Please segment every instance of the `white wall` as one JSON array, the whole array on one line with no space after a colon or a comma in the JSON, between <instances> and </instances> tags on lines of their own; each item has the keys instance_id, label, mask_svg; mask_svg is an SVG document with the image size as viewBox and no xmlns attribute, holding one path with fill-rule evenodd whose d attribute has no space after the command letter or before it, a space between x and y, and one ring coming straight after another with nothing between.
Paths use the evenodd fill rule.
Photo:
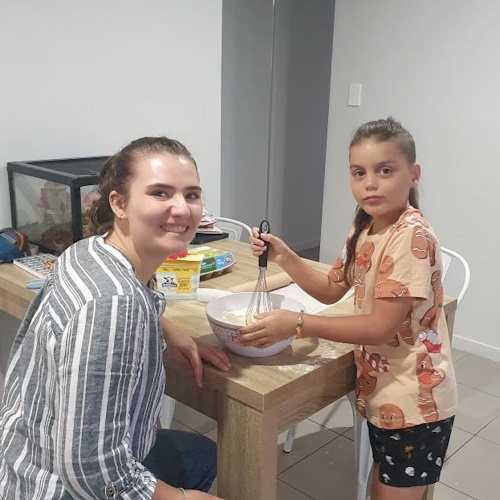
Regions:
<instances>
[{"instance_id":1,"label":"white wall","mask_svg":"<svg viewBox=\"0 0 500 500\"><path fill-rule=\"evenodd\" d=\"M113 154L131 140L146 135L165 135L181 140L197 159L206 202L217 212L220 207L220 127L222 0L146 0L142 2L100 1L29 0L21 2L0 2L0 228L11 225L6 166L7 161L93 156ZM0 336L0 389L16 325L2 318Z\"/></svg>"},{"instance_id":2,"label":"white wall","mask_svg":"<svg viewBox=\"0 0 500 500\"><path fill-rule=\"evenodd\" d=\"M112 154L130 141L141 136L163 134L181 140L191 151L198 163L206 202L215 212L220 210L220 117L222 0L201 1L197 0L146 0L142 2L100 1L29 0L21 2L0 2L0 228L11 225L6 169L7 161L61 158Z\"/></svg>"},{"instance_id":3,"label":"white wall","mask_svg":"<svg viewBox=\"0 0 500 500\"><path fill-rule=\"evenodd\" d=\"M494 249L499 241L496 225L498 214L498 171L500 162L498 114L500 110L500 31L498 27L500 4L497 0L482 0L474 3L464 0L419 1L381 0L374 2L358 0L336 0L330 111L320 259L331 263L341 247L352 219L354 206L348 185L348 146L351 135L361 123L393 114L411 131L416 141L418 161L422 164L423 176L420 188L422 210L437 231L442 245L456 250L467 258L472 270L472 281L467 295L461 305L456 318L454 346L500 361L500 326L496 288L500 278L500 268L493 252L486 250L489 243ZM363 86L361 107L347 107L349 82L360 82Z\"/></svg>"}]
</instances>

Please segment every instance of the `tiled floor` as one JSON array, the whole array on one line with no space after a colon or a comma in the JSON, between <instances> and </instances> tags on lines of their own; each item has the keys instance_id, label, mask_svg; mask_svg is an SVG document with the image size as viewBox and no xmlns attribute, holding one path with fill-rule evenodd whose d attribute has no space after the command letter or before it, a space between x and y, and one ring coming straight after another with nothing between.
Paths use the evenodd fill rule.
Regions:
<instances>
[{"instance_id":1,"label":"tiled floor","mask_svg":"<svg viewBox=\"0 0 500 500\"><path fill-rule=\"evenodd\" d=\"M500 470L500 386L500 364L454 349L454 359L459 388L459 409L440 483L435 488L434 500L499 500L500 490L496 483ZM355 500L355 484L354 455L351 409L346 397L317 413L299 425L292 453L286 455L282 450L285 433L278 437L278 500ZM174 415L173 427L181 429L190 429L216 439L216 422L178 403Z\"/></svg>"}]
</instances>

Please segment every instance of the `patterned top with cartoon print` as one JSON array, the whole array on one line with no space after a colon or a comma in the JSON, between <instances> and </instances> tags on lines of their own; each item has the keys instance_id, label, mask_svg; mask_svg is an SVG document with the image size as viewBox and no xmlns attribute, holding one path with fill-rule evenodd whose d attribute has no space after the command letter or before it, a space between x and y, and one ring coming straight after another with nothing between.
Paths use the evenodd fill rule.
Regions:
<instances>
[{"instance_id":1,"label":"patterned top with cartoon print","mask_svg":"<svg viewBox=\"0 0 500 500\"><path fill-rule=\"evenodd\" d=\"M381 234L369 235L369 226L362 231L357 242L355 255L344 282L343 266L346 248L329 271L329 278L343 286L354 286L355 292L354 310L356 314L369 314L376 298L403 297L414 297L412 308L391 341L382 346L356 345L355 358L357 367L356 398L358 411L377 427L391 429L403 428L444 419L455 415L457 406L456 382L451 357L451 350L445 317L442 313L443 292L441 276L442 270L440 245L433 230L422 217L420 211L410 206L395 224Z\"/></svg>"}]
</instances>

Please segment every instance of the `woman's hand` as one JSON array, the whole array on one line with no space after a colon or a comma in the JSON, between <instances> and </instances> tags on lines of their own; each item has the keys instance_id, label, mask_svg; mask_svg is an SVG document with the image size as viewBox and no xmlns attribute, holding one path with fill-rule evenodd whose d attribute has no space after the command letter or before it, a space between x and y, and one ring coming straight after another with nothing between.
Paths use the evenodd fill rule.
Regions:
<instances>
[{"instance_id":1,"label":"woman's hand","mask_svg":"<svg viewBox=\"0 0 500 500\"><path fill-rule=\"evenodd\" d=\"M195 378L196 383L199 387L203 387L203 370L202 359L209 362L221 371L228 371L230 366L230 361L226 354L217 347L205 345L197 341L183 332L163 317L160 321L165 338L167 342L167 353L168 357L182 366L188 372L192 373Z\"/></svg>"},{"instance_id":2,"label":"woman's hand","mask_svg":"<svg viewBox=\"0 0 500 500\"><path fill-rule=\"evenodd\" d=\"M296 327L299 313L286 310L274 310L269 312L263 313L255 316L256 321L253 323L238 330L238 340L241 344L261 348L269 347L273 344L296 334Z\"/></svg>"},{"instance_id":3,"label":"woman's hand","mask_svg":"<svg viewBox=\"0 0 500 500\"><path fill-rule=\"evenodd\" d=\"M221 497L210 495L212 494L202 492L197 490L186 490L186 498L189 500L224 500L220 498Z\"/></svg>"},{"instance_id":4,"label":"woman's hand","mask_svg":"<svg viewBox=\"0 0 500 500\"><path fill-rule=\"evenodd\" d=\"M164 481L157 480L155 490L153 495L152 500L181 500L184 496L181 490L168 484L163 482ZM185 497L189 500L223 500L222 498L197 490L189 490L185 489Z\"/></svg>"}]
</instances>

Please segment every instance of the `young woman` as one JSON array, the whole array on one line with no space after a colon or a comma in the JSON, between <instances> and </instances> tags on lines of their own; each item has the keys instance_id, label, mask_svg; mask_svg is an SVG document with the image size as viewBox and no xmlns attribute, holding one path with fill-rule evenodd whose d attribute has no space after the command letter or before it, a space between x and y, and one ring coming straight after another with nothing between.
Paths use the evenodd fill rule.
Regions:
<instances>
[{"instance_id":1,"label":"young woman","mask_svg":"<svg viewBox=\"0 0 500 500\"><path fill-rule=\"evenodd\" d=\"M420 165L416 163L415 145L412 137L399 123L390 118L367 123L356 131L350 147L350 182L352 193L358 205L354 222L343 251L327 275L311 268L277 237L265 233L260 240L256 227L250 240L254 255L259 255L269 245L269 259L279 264L308 294L325 303L336 303L353 285L354 289L354 316L325 317L279 310L256 316L256 322L240 330L241 343L265 347L296 332L305 337L317 337L356 344L355 357L357 368L356 394L358 411L367 418L375 465L371 487L371 500L421 500L427 485L438 482L449 440L457 404L457 394L447 327L442 309L443 293L441 279L442 271L440 245L432 228L422 217L417 205L417 187L420 177Z\"/></svg>"},{"instance_id":2,"label":"young woman","mask_svg":"<svg viewBox=\"0 0 500 500\"><path fill-rule=\"evenodd\" d=\"M147 137L134 141L108 160L102 170L99 187L101 196L91 208L91 231L96 235L73 244L58 259L39 294L35 297L19 329L11 351L0 418L0 497L7 499L104 499L205 500L217 498L207 494L216 472L215 444L202 436L175 431L156 429L165 380L162 357L166 342L169 354L191 368L198 384L202 383L202 359L206 359L222 370L228 370L230 360L220 351L197 343L164 319L165 298L150 287L152 274L167 256L185 249L194 235L202 214L201 191L196 164L188 150L179 142L163 137Z\"/></svg>"}]
</instances>

